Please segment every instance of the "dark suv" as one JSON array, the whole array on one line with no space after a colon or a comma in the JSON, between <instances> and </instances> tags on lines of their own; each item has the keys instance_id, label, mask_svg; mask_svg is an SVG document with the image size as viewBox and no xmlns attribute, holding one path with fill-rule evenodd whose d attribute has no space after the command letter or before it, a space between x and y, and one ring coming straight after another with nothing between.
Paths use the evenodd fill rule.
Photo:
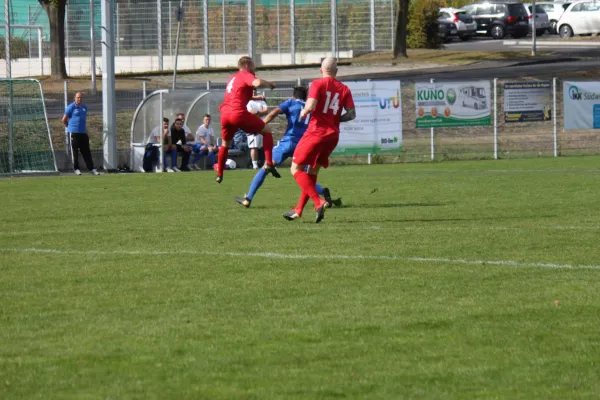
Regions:
<instances>
[{"instance_id":1,"label":"dark suv","mask_svg":"<svg viewBox=\"0 0 600 400\"><path fill-rule=\"evenodd\" d=\"M477 24L477 34L482 35L491 36L495 39L501 39L508 35L518 38L526 36L529 31L529 15L523 3L498 1L494 2L476 3L462 7L472 17Z\"/></svg>"}]
</instances>

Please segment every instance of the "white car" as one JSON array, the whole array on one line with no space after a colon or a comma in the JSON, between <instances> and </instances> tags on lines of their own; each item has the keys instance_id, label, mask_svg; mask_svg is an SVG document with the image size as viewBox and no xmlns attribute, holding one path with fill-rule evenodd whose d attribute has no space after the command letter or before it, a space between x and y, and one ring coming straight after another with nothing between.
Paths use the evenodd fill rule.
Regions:
<instances>
[{"instance_id":1,"label":"white car","mask_svg":"<svg viewBox=\"0 0 600 400\"><path fill-rule=\"evenodd\" d=\"M472 37L476 35L477 25L471 16L467 15L466 11L460 9L450 8L440 8L439 13L439 21L454 23L457 29L457 35L463 40L468 40Z\"/></svg>"},{"instance_id":2,"label":"white car","mask_svg":"<svg viewBox=\"0 0 600 400\"><path fill-rule=\"evenodd\" d=\"M561 37L564 38L572 37L573 35L596 34L600 33L600 1L588 0L580 0L570 4L557 23L558 31Z\"/></svg>"},{"instance_id":3,"label":"white car","mask_svg":"<svg viewBox=\"0 0 600 400\"><path fill-rule=\"evenodd\" d=\"M548 31L553 34L557 33L556 23L560 18L563 13L570 3L546 2L536 2L536 8L538 5L547 13L550 25Z\"/></svg>"},{"instance_id":4,"label":"white car","mask_svg":"<svg viewBox=\"0 0 600 400\"><path fill-rule=\"evenodd\" d=\"M539 36L543 35L550 27L549 18L547 14L541 6L536 3L535 24L536 35ZM533 21L532 14L533 4L525 4L527 9L530 27L530 31L532 31L532 25Z\"/></svg>"}]
</instances>

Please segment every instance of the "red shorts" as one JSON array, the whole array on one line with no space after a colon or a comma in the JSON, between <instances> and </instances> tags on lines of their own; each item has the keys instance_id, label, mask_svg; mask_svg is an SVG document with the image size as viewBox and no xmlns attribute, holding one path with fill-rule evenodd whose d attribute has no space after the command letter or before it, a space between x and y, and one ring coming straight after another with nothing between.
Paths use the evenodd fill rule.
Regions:
<instances>
[{"instance_id":1,"label":"red shorts","mask_svg":"<svg viewBox=\"0 0 600 400\"><path fill-rule=\"evenodd\" d=\"M236 132L240 129L246 133L253 134L259 133L264 129L265 125L264 121L257 116L247 111L243 111L236 113L221 113L222 140L232 140Z\"/></svg>"},{"instance_id":2,"label":"red shorts","mask_svg":"<svg viewBox=\"0 0 600 400\"><path fill-rule=\"evenodd\" d=\"M307 165L315 169L319 165L326 169L329 164L329 157L337 145L339 138L336 134L336 136L323 137L315 136L306 136L302 137L295 150L293 156L293 162L298 165Z\"/></svg>"}]
</instances>

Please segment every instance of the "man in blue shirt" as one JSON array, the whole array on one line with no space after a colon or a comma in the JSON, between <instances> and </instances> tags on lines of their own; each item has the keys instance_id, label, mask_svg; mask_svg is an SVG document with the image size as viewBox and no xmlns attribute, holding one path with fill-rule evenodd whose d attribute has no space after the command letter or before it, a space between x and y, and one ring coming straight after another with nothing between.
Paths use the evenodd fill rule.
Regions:
<instances>
[{"instance_id":1,"label":"man in blue shirt","mask_svg":"<svg viewBox=\"0 0 600 400\"><path fill-rule=\"evenodd\" d=\"M86 120L88 110L86 105L82 103L82 96L81 92L77 92L74 99L75 101L66 107L62 121L67 128L71 139L74 173L77 175L82 175L79 167L78 152L81 151L84 160L87 168L94 175L99 175L98 171L94 168L93 161L89 144L89 137L87 133Z\"/></svg>"},{"instance_id":2,"label":"man in blue shirt","mask_svg":"<svg viewBox=\"0 0 600 400\"><path fill-rule=\"evenodd\" d=\"M278 114L284 114L287 119L287 125L285 133L277 146L273 148L272 156L274 165L277 166L287 159L293 156L294 151L298 143L306 131L310 118L310 114L304 119L300 119L300 114L305 105L307 94L307 89L302 86L296 86L294 90L292 98L285 101L272 111L264 120L265 124L269 124ZM261 168L254 177L248 193L244 198L235 197L235 201L249 209L254 196L266 178L268 171ZM323 196L328 203L329 208L333 205L342 206L341 198L332 200L330 190L318 184L316 185L319 195Z\"/></svg>"}]
</instances>

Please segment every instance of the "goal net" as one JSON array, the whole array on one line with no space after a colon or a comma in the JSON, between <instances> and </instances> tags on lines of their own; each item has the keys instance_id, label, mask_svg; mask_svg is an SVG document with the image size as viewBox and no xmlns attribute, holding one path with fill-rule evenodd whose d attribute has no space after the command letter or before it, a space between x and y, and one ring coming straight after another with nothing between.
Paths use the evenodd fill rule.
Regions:
<instances>
[{"instance_id":1,"label":"goal net","mask_svg":"<svg viewBox=\"0 0 600 400\"><path fill-rule=\"evenodd\" d=\"M53 150L43 94L40 81L32 79L0 79L0 174L53 173L57 172L57 167Z\"/></svg>"}]
</instances>

